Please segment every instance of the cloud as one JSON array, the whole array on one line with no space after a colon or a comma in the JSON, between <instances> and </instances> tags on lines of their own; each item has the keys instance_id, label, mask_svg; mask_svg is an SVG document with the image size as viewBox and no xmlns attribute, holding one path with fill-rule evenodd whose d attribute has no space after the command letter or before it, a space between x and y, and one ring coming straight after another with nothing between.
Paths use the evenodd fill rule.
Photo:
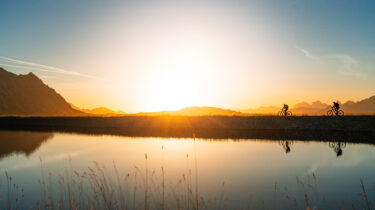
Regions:
<instances>
[{"instance_id":1,"label":"cloud","mask_svg":"<svg viewBox=\"0 0 375 210\"><path fill-rule=\"evenodd\" d=\"M313 59L317 59L312 55L313 54L308 51L308 50L301 48L300 48L296 46L296 48L300 51L308 58Z\"/></svg>"},{"instance_id":2,"label":"cloud","mask_svg":"<svg viewBox=\"0 0 375 210\"><path fill-rule=\"evenodd\" d=\"M75 71L71 71L51 66L41 64L12 58L3 56L0 56L0 60L4 61L2 62L4 63L0 63L0 65L16 68L18 68L30 70L47 72L54 73L63 74L68 75L85 77L94 79L98 79L100 78L94 76L80 73Z\"/></svg>"},{"instance_id":3,"label":"cloud","mask_svg":"<svg viewBox=\"0 0 375 210\"><path fill-rule=\"evenodd\" d=\"M360 62L353 57L347 54L340 53L334 54L321 54L323 55L313 54L307 50L296 46L295 48L297 49L304 54L306 58L312 59L319 62L320 64L327 65L333 61L341 69L337 72L343 75L359 78L363 79L367 77L367 75L357 70L356 67L359 63Z\"/></svg>"}]
</instances>

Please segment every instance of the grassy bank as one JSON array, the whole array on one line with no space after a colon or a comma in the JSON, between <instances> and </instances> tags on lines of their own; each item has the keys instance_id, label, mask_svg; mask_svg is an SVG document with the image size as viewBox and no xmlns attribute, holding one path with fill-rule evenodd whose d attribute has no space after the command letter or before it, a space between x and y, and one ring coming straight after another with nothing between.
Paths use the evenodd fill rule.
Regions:
<instances>
[{"instance_id":1,"label":"grassy bank","mask_svg":"<svg viewBox=\"0 0 375 210\"><path fill-rule=\"evenodd\" d=\"M6 128L29 127L45 127L58 128L71 127L94 128L157 128L200 129L236 129L259 130L313 130L346 131L375 131L375 116L346 116L342 117L310 116L281 117L273 116L255 116L249 117L231 116L233 117L217 116L187 117L181 116L127 116L125 117L0 117L0 128Z\"/></svg>"},{"instance_id":2,"label":"grassy bank","mask_svg":"<svg viewBox=\"0 0 375 210\"><path fill-rule=\"evenodd\" d=\"M187 138L192 137L193 132L198 138L221 139L244 139L249 138L254 139L289 140L307 140L340 141L370 143L375 143L375 116L353 116L337 117L315 116L283 117L269 116L243 117L235 116L231 117L215 116L198 117L166 116L153 117L145 116L128 116L126 117L0 117L0 129L46 131L69 132L89 134L104 134L126 136L153 137L168 137Z\"/></svg>"}]
</instances>

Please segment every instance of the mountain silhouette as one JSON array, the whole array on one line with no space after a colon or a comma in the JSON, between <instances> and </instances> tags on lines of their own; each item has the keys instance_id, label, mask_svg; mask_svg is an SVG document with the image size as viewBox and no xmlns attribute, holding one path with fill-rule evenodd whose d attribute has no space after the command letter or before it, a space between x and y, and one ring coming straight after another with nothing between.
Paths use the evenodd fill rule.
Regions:
<instances>
[{"instance_id":1,"label":"mountain silhouette","mask_svg":"<svg viewBox=\"0 0 375 210\"><path fill-rule=\"evenodd\" d=\"M342 109L345 110L346 113L355 114L375 114L375 96L373 96L371 97L357 102L349 101L345 102L347 103L342 104Z\"/></svg>"},{"instance_id":2,"label":"mountain silhouette","mask_svg":"<svg viewBox=\"0 0 375 210\"><path fill-rule=\"evenodd\" d=\"M272 106L260 106L262 107L252 109L240 110L239 110L240 112L249 114L254 115L273 115L282 109L280 108L282 107Z\"/></svg>"},{"instance_id":3,"label":"mountain silhouette","mask_svg":"<svg viewBox=\"0 0 375 210\"><path fill-rule=\"evenodd\" d=\"M71 105L66 102L64 98L53 89L44 84L39 78L32 73L25 75L17 75L9 72L0 67L0 115L27 115L50 116L63 116L80 115L84 113L72 108Z\"/></svg>"},{"instance_id":4,"label":"mountain silhouette","mask_svg":"<svg viewBox=\"0 0 375 210\"><path fill-rule=\"evenodd\" d=\"M174 115L195 116L211 116L215 115L222 116L242 116L247 114L228 109L224 109L215 107L209 107L205 106L203 107L197 106L193 106L195 107L189 107L174 111L170 111L152 112L141 112L137 114L140 115L146 115L150 116L165 115Z\"/></svg>"},{"instance_id":5,"label":"mountain silhouette","mask_svg":"<svg viewBox=\"0 0 375 210\"><path fill-rule=\"evenodd\" d=\"M99 108L89 109L78 109L81 111L88 114L101 115L125 115L126 113L120 110L119 111L115 111L105 107L97 107Z\"/></svg>"},{"instance_id":6,"label":"mountain silhouette","mask_svg":"<svg viewBox=\"0 0 375 210\"><path fill-rule=\"evenodd\" d=\"M324 115L330 109L330 105L323 103L320 101L315 101L310 104L306 102L302 102L297 104L292 108L291 109L292 113L296 115Z\"/></svg>"}]
</instances>

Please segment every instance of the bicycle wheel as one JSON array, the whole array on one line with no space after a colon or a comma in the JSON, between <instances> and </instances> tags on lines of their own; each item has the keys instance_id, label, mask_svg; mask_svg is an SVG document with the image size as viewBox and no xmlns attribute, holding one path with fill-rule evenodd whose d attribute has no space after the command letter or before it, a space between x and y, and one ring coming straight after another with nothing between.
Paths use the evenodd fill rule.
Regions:
<instances>
[{"instance_id":1,"label":"bicycle wheel","mask_svg":"<svg viewBox=\"0 0 375 210\"><path fill-rule=\"evenodd\" d=\"M329 142L329 147L331 148L335 148L336 145L335 142Z\"/></svg>"},{"instance_id":2,"label":"bicycle wheel","mask_svg":"<svg viewBox=\"0 0 375 210\"><path fill-rule=\"evenodd\" d=\"M332 110L328 110L327 113L328 116L333 116L333 111Z\"/></svg>"},{"instance_id":3,"label":"bicycle wheel","mask_svg":"<svg viewBox=\"0 0 375 210\"><path fill-rule=\"evenodd\" d=\"M339 110L337 114L339 116L344 116L344 111L340 110Z\"/></svg>"},{"instance_id":4,"label":"bicycle wheel","mask_svg":"<svg viewBox=\"0 0 375 210\"><path fill-rule=\"evenodd\" d=\"M284 116L283 112L281 111L280 111L276 114L279 116Z\"/></svg>"},{"instance_id":5,"label":"bicycle wheel","mask_svg":"<svg viewBox=\"0 0 375 210\"><path fill-rule=\"evenodd\" d=\"M292 116L292 112L291 111L287 111L287 116Z\"/></svg>"}]
</instances>

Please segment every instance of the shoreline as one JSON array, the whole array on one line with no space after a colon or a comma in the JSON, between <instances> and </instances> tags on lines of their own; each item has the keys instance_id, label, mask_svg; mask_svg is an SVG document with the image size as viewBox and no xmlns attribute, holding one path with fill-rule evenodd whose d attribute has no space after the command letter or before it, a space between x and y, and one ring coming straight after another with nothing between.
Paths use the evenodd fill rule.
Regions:
<instances>
[{"instance_id":1,"label":"shoreline","mask_svg":"<svg viewBox=\"0 0 375 210\"><path fill-rule=\"evenodd\" d=\"M289 118L271 116L241 117L236 116L232 117L214 116L191 117L175 116L158 116L154 117L146 116L128 116L126 117L0 117L0 129L9 130L46 131L54 132L75 133L98 135L111 135L135 137L147 137L192 138L194 133L197 138L212 139L266 139L273 140L336 141L343 141L357 143L375 143L375 116L354 116L334 117L320 116L314 117L310 116L288 117Z\"/></svg>"}]
</instances>

